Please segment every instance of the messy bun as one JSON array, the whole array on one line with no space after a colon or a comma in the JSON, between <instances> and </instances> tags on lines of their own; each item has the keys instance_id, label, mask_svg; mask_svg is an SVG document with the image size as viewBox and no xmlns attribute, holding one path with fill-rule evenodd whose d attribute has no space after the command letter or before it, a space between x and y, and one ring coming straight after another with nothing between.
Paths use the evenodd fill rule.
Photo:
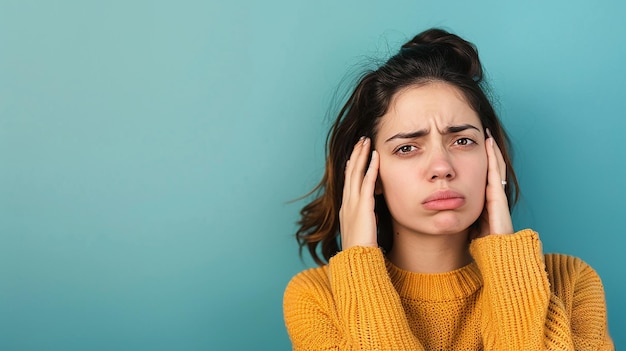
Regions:
<instances>
[{"instance_id":1,"label":"messy bun","mask_svg":"<svg viewBox=\"0 0 626 351\"><path fill-rule=\"evenodd\" d=\"M445 64L446 69L468 77L477 82L482 81L483 72L476 47L471 43L455 35L440 29L433 29L420 33L401 47L401 54L405 57L415 56L418 61L420 57L441 57Z\"/></svg>"},{"instance_id":2,"label":"messy bun","mask_svg":"<svg viewBox=\"0 0 626 351\"><path fill-rule=\"evenodd\" d=\"M327 260L339 250L339 218L344 182L344 168L350 154L359 137L367 136L375 142L380 118L386 113L395 94L402 89L431 82L444 82L457 88L464 96L468 104L478 115L484 129L489 129L500 149L507 167L507 183L506 191L510 209L515 204L519 191L517 179L513 170L510 149L507 136L491 104L484 91L483 72L476 47L458 36L441 29L434 28L421 33L400 47L400 51L377 69L364 74L338 115L328 135L326 167L322 181L311 191L318 196L301 210L300 226L296 234L301 249L306 247L318 265L324 263L318 252L320 244L322 258ZM375 209L378 220L378 244L389 253L393 242L393 237L391 216L383 196L375 196Z\"/></svg>"}]
</instances>

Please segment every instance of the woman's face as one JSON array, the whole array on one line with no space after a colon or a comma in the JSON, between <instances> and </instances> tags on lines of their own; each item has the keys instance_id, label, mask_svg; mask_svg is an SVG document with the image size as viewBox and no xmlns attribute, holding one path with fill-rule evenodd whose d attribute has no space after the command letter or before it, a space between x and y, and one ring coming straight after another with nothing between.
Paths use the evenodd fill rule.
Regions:
<instances>
[{"instance_id":1,"label":"woman's face","mask_svg":"<svg viewBox=\"0 0 626 351\"><path fill-rule=\"evenodd\" d=\"M451 234L463 232L481 215L484 206L487 170L487 158L483 128L476 112L467 103L459 89L449 84L441 82L433 82L425 85L415 86L403 90L394 95L388 111L380 120L375 146L380 156L378 191L383 193L392 217L394 233Z\"/></svg>"}]
</instances>

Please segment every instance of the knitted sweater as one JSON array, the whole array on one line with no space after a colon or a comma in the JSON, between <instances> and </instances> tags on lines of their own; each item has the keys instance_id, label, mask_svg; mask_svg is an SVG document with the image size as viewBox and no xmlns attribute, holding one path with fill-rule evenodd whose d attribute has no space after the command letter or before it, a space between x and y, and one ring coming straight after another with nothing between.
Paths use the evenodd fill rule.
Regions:
<instances>
[{"instance_id":1,"label":"knitted sweater","mask_svg":"<svg viewBox=\"0 0 626 351\"><path fill-rule=\"evenodd\" d=\"M558 254L542 255L539 236L530 229L510 235L492 235L474 240L469 247L475 262L454 271L438 274L420 274L402 270L386 260L379 248L354 247L336 254L327 265L301 272L290 281L284 294L284 317L294 350L605 350L614 350L608 331L603 286L595 271L578 258Z\"/></svg>"}]
</instances>

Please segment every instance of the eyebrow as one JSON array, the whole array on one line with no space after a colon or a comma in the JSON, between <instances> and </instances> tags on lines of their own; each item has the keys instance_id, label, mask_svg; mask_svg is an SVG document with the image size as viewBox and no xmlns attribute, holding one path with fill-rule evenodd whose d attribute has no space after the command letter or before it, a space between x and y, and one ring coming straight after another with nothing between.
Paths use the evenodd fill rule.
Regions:
<instances>
[{"instance_id":1,"label":"eyebrow","mask_svg":"<svg viewBox=\"0 0 626 351\"><path fill-rule=\"evenodd\" d=\"M391 137L385 141L385 143L391 141L395 139L413 139L422 137L428 134L429 130L424 129L416 131L405 133L399 133ZM473 125L469 124L464 124L460 125L456 125L447 127L442 134L451 134L460 132L464 131L468 129L475 129L476 131L480 131L480 129Z\"/></svg>"}]
</instances>

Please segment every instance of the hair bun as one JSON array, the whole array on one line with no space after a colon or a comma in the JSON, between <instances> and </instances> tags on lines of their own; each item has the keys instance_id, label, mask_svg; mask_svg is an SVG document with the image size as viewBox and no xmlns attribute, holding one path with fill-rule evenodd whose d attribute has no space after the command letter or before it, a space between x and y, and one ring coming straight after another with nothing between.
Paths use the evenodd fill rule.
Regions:
<instances>
[{"instance_id":1,"label":"hair bun","mask_svg":"<svg viewBox=\"0 0 626 351\"><path fill-rule=\"evenodd\" d=\"M478 82L482 80L483 72L476 47L471 43L454 34L441 29L435 28L422 32L406 43L402 45L401 52L415 52L424 50L431 55L437 53L441 54L446 62L448 69L455 71L460 74L465 75Z\"/></svg>"}]
</instances>

